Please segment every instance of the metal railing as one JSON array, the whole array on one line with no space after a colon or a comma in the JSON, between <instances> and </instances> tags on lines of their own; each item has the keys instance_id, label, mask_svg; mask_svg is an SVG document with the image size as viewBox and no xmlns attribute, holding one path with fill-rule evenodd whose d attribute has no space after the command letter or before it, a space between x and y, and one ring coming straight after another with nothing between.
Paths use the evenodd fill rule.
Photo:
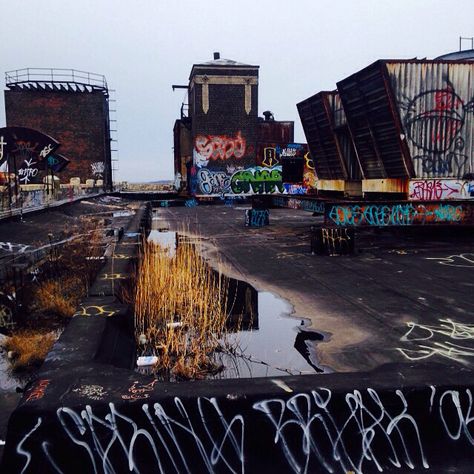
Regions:
<instances>
[{"instance_id":1,"label":"metal railing","mask_svg":"<svg viewBox=\"0 0 474 474\"><path fill-rule=\"evenodd\" d=\"M108 90L106 79L104 75L72 69L50 68L25 68L16 70L5 72L5 76L6 86L18 84L36 84L40 83L71 84L77 84L104 89Z\"/></svg>"}]
</instances>

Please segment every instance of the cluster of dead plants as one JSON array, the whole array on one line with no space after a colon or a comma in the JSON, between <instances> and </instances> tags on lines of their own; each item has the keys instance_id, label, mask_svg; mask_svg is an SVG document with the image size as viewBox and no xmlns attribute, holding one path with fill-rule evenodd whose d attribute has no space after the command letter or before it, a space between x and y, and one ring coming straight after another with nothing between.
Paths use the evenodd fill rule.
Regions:
<instances>
[{"instance_id":1,"label":"cluster of dead plants","mask_svg":"<svg viewBox=\"0 0 474 474\"><path fill-rule=\"evenodd\" d=\"M4 341L3 347L10 355L13 370L17 371L33 369L42 362L69 319L76 311L80 299L85 296L101 265L101 258L104 252L103 239L103 229L100 224L91 220L84 220L75 229L70 229L59 237L50 236L50 246L43 261L36 265L34 281L30 281L21 289L22 301L26 303L21 305L22 311L18 316L19 324Z\"/></svg>"},{"instance_id":2,"label":"cluster of dead plants","mask_svg":"<svg viewBox=\"0 0 474 474\"><path fill-rule=\"evenodd\" d=\"M179 245L174 253L167 248L152 242L144 242L143 253L137 276L134 297L136 337L145 354L158 356L158 361L154 369L157 375L166 379L194 379L203 378L208 374L221 370L214 361L213 354L220 346L226 331L226 317L227 281L225 277L211 269L199 255L198 249L193 245L185 244Z\"/></svg>"},{"instance_id":3,"label":"cluster of dead plants","mask_svg":"<svg viewBox=\"0 0 474 474\"><path fill-rule=\"evenodd\" d=\"M39 366L43 361L57 338L57 334L53 331L48 332L31 329L24 329L17 331L7 338L3 344L4 348L7 352L11 361L12 369L18 371L29 369Z\"/></svg>"}]
</instances>

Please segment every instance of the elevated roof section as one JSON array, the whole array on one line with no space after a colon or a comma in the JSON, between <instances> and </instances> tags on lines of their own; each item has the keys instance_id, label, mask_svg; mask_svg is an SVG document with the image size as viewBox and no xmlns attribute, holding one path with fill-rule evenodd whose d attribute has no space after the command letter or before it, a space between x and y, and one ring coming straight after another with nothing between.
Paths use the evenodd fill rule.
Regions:
<instances>
[{"instance_id":1,"label":"elevated roof section","mask_svg":"<svg viewBox=\"0 0 474 474\"><path fill-rule=\"evenodd\" d=\"M108 88L105 76L99 74L72 69L48 68L25 68L6 72L5 77L6 87L11 90L33 90L62 92L101 92L108 97Z\"/></svg>"},{"instance_id":2,"label":"elevated roof section","mask_svg":"<svg viewBox=\"0 0 474 474\"><path fill-rule=\"evenodd\" d=\"M217 72L222 71L226 71L234 69L240 71L239 74L246 70L252 71L251 75L258 75L259 66L251 65L242 63L228 59L220 58L209 61L201 63L194 64L191 71L189 78L191 80L193 76L201 72L201 73L209 70L213 70Z\"/></svg>"}]
</instances>

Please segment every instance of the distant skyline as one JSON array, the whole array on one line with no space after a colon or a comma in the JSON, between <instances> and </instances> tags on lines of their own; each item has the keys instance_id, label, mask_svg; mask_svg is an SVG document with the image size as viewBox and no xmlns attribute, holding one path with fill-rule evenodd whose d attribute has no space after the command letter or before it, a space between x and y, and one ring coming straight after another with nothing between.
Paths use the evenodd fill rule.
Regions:
<instances>
[{"instance_id":1,"label":"distant skyline","mask_svg":"<svg viewBox=\"0 0 474 474\"><path fill-rule=\"evenodd\" d=\"M309 0L244 0L237 2L227 0L175 1L153 0L83 0L76 2L53 0L26 0L22 2L3 2L0 53L2 72L29 67L72 68L105 75L116 99L118 139L120 167L116 180L153 181L173 178L173 125L185 96L185 90L172 91L171 84L186 84L193 64L211 60L214 51L219 51L222 58L260 66L259 95L259 116L265 110L272 110L276 120L295 120L295 142L306 142L295 104L321 90L334 90L338 81L379 59L431 58L459 49L459 36L474 37L474 2L470 0L396 0L337 0L331 1ZM5 125L3 93L0 102L0 127ZM470 48L470 42L466 41L463 48Z\"/></svg>"}]
</instances>

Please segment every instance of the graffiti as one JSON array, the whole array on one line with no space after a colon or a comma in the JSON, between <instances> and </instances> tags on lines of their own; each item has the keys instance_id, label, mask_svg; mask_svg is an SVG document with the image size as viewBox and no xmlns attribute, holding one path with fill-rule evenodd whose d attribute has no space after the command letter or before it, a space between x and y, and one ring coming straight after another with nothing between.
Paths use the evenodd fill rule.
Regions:
<instances>
[{"instance_id":1,"label":"graffiti","mask_svg":"<svg viewBox=\"0 0 474 474\"><path fill-rule=\"evenodd\" d=\"M149 398L150 394L154 389L154 387L158 380L154 379L153 381L148 384L141 384L136 380L129 389L127 394L121 396L121 398L125 400L134 400L145 399Z\"/></svg>"},{"instance_id":2,"label":"graffiti","mask_svg":"<svg viewBox=\"0 0 474 474\"><path fill-rule=\"evenodd\" d=\"M84 472L218 472L242 473L251 471L260 472L261 466L284 462L274 471L299 473L318 472L352 472L357 474L395 470L415 472L431 469L446 473L460 452L466 457L466 446L474 446L472 407L473 395L470 389L423 387L406 390L398 389L378 391L372 388L335 391L322 387L306 392L295 393L286 384L280 383L286 395L255 400L248 405L238 405L231 394L222 403L215 398L198 397L192 400L175 397L165 402L141 403L133 410L119 407L114 403L68 407L61 404L53 415L55 423L48 419L25 417L25 434L19 435L17 445L7 454L16 455L15 472L27 472L30 465L41 465L46 472L68 472L67 465L71 458L80 463ZM82 396L103 397L105 393L101 385L83 385L72 391ZM453 441L441 459L437 450L447 440ZM255 435L259 437L259 450L253 446ZM443 462L440 466L429 463L432 452L436 463ZM62 456L60 446L67 446L68 454ZM251 444L245 436L249 432L253 435Z\"/></svg>"},{"instance_id":3,"label":"graffiti","mask_svg":"<svg viewBox=\"0 0 474 474\"><path fill-rule=\"evenodd\" d=\"M102 178L105 171L105 163L103 162L94 162L92 163L91 164L91 170L93 175L97 178Z\"/></svg>"},{"instance_id":4,"label":"graffiti","mask_svg":"<svg viewBox=\"0 0 474 474\"><path fill-rule=\"evenodd\" d=\"M459 95L454 90L450 84L447 88L427 91L423 92L412 99L406 106L407 112L404 119L405 128L408 138L415 148L423 152L414 155L413 160L417 168L416 172L419 177L424 173L431 177L454 176L460 178L467 172L468 156L462 152L465 144L461 133L465 123L467 113L472 110L472 103L465 104Z\"/></svg>"},{"instance_id":5,"label":"graffiti","mask_svg":"<svg viewBox=\"0 0 474 474\"><path fill-rule=\"evenodd\" d=\"M257 166L257 167L239 171L234 174L231 179L231 186L232 192L236 194L249 193L253 193L257 194L268 193L283 192L284 190L281 174L281 166L277 166L272 168L266 168Z\"/></svg>"},{"instance_id":6,"label":"graffiti","mask_svg":"<svg viewBox=\"0 0 474 474\"><path fill-rule=\"evenodd\" d=\"M32 167L38 163L32 160L34 159L32 158L28 159L24 159L24 164L27 166L22 166L18 171L19 181L23 184L27 184L34 178L38 175L40 169Z\"/></svg>"},{"instance_id":7,"label":"graffiti","mask_svg":"<svg viewBox=\"0 0 474 474\"><path fill-rule=\"evenodd\" d=\"M362 205L335 205L331 207L328 213L328 218L337 225L360 226L404 226L418 224L422 225L425 224L448 223L459 222L463 219L463 209L462 205L455 206L446 204L421 205L407 204L391 204L389 205L379 204Z\"/></svg>"},{"instance_id":8,"label":"graffiti","mask_svg":"<svg viewBox=\"0 0 474 474\"><path fill-rule=\"evenodd\" d=\"M72 316L84 316L88 317L97 316L111 317L119 311L111 309L106 305L91 305L83 306L81 305L80 309Z\"/></svg>"},{"instance_id":9,"label":"graffiti","mask_svg":"<svg viewBox=\"0 0 474 474\"><path fill-rule=\"evenodd\" d=\"M230 178L225 172L221 171L211 171L208 169L204 168L197 171L197 179L200 191L204 194L208 195L215 194L223 194L230 191Z\"/></svg>"},{"instance_id":10,"label":"graffiti","mask_svg":"<svg viewBox=\"0 0 474 474\"><path fill-rule=\"evenodd\" d=\"M198 203L196 199L189 199L185 201L185 207L192 208L197 207L198 205Z\"/></svg>"},{"instance_id":11,"label":"graffiti","mask_svg":"<svg viewBox=\"0 0 474 474\"><path fill-rule=\"evenodd\" d=\"M299 195L297 194L303 195L307 193L307 189L304 185L294 184L285 183L283 184L284 188L284 192L287 194Z\"/></svg>"},{"instance_id":12,"label":"graffiti","mask_svg":"<svg viewBox=\"0 0 474 474\"><path fill-rule=\"evenodd\" d=\"M469 199L474 193L474 183L469 181L448 180L436 179L430 179L426 180L420 180L410 181L409 186L409 200L435 200L458 199Z\"/></svg>"},{"instance_id":13,"label":"graffiti","mask_svg":"<svg viewBox=\"0 0 474 474\"><path fill-rule=\"evenodd\" d=\"M245 212L245 225L249 227L260 227L264 226L269 225L269 210L267 209L264 210L260 209L247 209Z\"/></svg>"},{"instance_id":14,"label":"graffiti","mask_svg":"<svg viewBox=\"0 0 474 474\"><path fill-rule=\"evenodd\" d=\"M226 160L232 157L241 158L245 155L246 149L246 140L242 137L239 131L234 138L225 136L213 135L198 135L195 140L195 149L200 158L205 161L212 160Z\"/></svg>"},{"instance_id":15,"label":"graffiti","mask_svg":"<svg viewBox=\"0 0 474 474\"><path fill-rule=\"evenodd\" d=\"M382 466L388 461L395 467L401 468L403 464L411 468L421 463L425 469L429 467L425 454L419 428L415 418L409 414L407 400L401 390L396 390L395 402L384 404L380 396L375 390L368 388L367 393L357 390L345 395L345 413L339 407L335 410L331 410L332 392L327 388L311 391L311 394L302 393L292 396L289 400L271 399L254 403L253 408L264 413L274 429L274 443L280 446L291 469L296 473L308 472L310 459L314 457L325 471L332 472L336 471L361 473L368 468L365 464L372 463L372 468L382 471ZM292 441L298 431L302 442L297 445ZM360 446L358 450L350 449L355 445Z\"/></svg>"},{"instance_id":16,"label":"graffiti","mask_svg":"<svg viewBox=\"0 0 474 474\"><path fill-rule=\"evenodd\" d=\"M14 328L16 324L13 320L13 313L10 307L5 304L1 303L0 304L0 328L8 330Z\"/></svg>"},{"instance_id":17,"label":"graffiti","mask_svg":"<svg viewBox=\"0 0 474 474\"><path fill-rule=\"evenodd\" d=\"M273 206L294 209L300 209L309 212L320 214L324 214L325 210L325 206L324 202L315 200L306 199L292 198L286 199L282 197L275 196L272 199Z\"/></svg>"},{"instance_id":18,"label":"graffiti","mask_svg":"<svg viewBox=\"0 0 474 474\"><path fill-rule=\"evenodd\" d=\"M34 384L27 394L26 402L35 401L40 399L44 396L46 389L50 383L51 381L48 379L42 379L44 380L40 380Z\"/></svg>"},{"instance_id":19,"label":"graffiti","mask_svg":"<svg viewBox=\"0 0 474 474\"><path fill-rule=\"evenodd\" d=\"M101 277L102 280L115 280L126 279L127 277L127 276L120 273L104 273Z\"/></svg>"},{"instance_id":20,"label":"graffiti","mask_svg":"<svg viewBox=\"0 0 474 474\"><path fill-rule=\"evenodd\" d=\"M30 247L29 245L21 244L15 244L8 242L0 242L0 251L23 254Z\"/></svg>"},{"instance_id":21,"label":"graffiti","mask_svg":"<svg viewBox=\"0 0 474 474\"><path fill-rule=\"evenodd\" d=\"M24 208L28 208L39 207L43 206L44 202L44 190L34 190L30 191L21 191L22 200L22 204Z\"/></svg>"},{"instance_id":22,"label":"graffiti","mask_svg":"<svg viewBox=\"0 0 474 474\"><path fill-rule=\"evenodd\" d=\"M103 399L107 394L103 386L97 385L81 385L81 386L72 390L75 393L82 397L83 397L98 401Z\"/></svg>"},{"instance_id":23,"label":"graffiti","mask_svg":"<svg viewBox=\"0 0 474 474\"><path fill-rule=\"evenodd\" d=\"M403 342L408 342L415 345L417 349L401 348L396 349L402 353L404 357L411 361L417 361L430 358L434 356L440 356L467 365L471 363L466 360L466 358L474 357L474 324L469 324L459 323L448 318L444 319L439 319L439 325L428 325L411 322L407 323L408 330L400 340Z\"/></svg>"},{"instance_id":24,"label":"graffiti","mask_svg":"<svg viewBox=\"0 0 474 474\"><path fill-rule=\"evenodd\" d=\"M322 241L323 245L329 248L330 254L334 254L339 249L345 245L350 245L351 237L348 233L348 229L328 228L322 228Z\"/></svg>"},{"instance_id":25,"label":"graffiti","mask_svg":"<svg viewBox=\"0 0 474 474\"><path fill-rule=\"evenodd\" d=\"M310 152L306 152L304 156L305 162L305 168L315 171L315 168L314 162L310 154Z\"/></svg>"},{"instance_id":26,"label":"graffiti","mask_svg":"<svg viewBox=\"0 0 474 474\"><path fill-rule=\"evenodd\" d=\"M53 144L48 144L43 148L39 154L39 155L41 158L45 158L52 152L54 148Z\"/></svg>"},{"instance_id":27,"label":"graffiti","mask_svg":"<svg viewBox=\"0 0 474 474\"><path fill-rule=\"evenodd\" d=\"M474 253L463 253L465 254L453 255L445 257L427 257L426 260L436 260L439 264L453 267L464 268L474 268Z\"/></svg>"},{"instance_id":28,"label":"graffiti","mask_svg":"<svg viewBox=\"0 0 474 474\"><path fill-rule=\"evenodd\" d=\"M171 415L159 402L153 405L143 404L141 408L148 425L139 426L133 419L118 411L114 404L110 403L105 414L95 413L90 405L86 405L84 409L75 410L67 407L59 407L56 414L60 427L73 446L80 446L86 455L87 463L84 467L84 472L116 472L117 460L131 472L171 472L166 466L174 472L219 472L224 471L236 474L244 472L244 423L242 415L235 415L228 421L220 409L215 398L199 398L196 406L197 422L191 422L191 415L178 397L175 401L177 415ZM16 448L16 453L25 459L21 472L26 472L33 456L24 446L31 442L30 438L42 425L43 419L38 417L34 427L25 435ZM58 466L58 461L46 447L49 443L44 442L42 451L48 463L55 468L56 472L63 472ZM150 450L153 464L143 462L138 454L144 450Z\"/></svg>"},{"instance_id":29,"label":"graffiti","mask_svg":"<svg viewBox=\"0 0 474 474\"><path fill-rule=\"evenodd\" d=\"M272 167L279 164L280 160L277 154L277 152L276 148L272 147L265 147L263 151L263 155L262 166L271 167Z\"/></svg>"}]
</instances>

